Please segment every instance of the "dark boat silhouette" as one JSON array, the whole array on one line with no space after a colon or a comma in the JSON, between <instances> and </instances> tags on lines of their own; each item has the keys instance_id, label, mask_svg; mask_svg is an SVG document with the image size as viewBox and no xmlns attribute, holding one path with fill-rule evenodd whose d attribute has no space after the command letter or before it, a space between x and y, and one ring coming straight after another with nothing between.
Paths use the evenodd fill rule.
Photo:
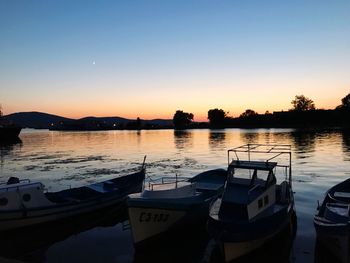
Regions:
<instances>
[{"instance_id":1,"label":"dark boat silhouette","mask_svg":"<svg viewBox=\"0 0 350 263\"><path fill-rule=\"evenodd\" d=\"M19 126L8 120L4 118L2 113L1 106L0 109L0 141L4 141L17 139L20 133L22 128Z\"/></svg>"}]
</instances>

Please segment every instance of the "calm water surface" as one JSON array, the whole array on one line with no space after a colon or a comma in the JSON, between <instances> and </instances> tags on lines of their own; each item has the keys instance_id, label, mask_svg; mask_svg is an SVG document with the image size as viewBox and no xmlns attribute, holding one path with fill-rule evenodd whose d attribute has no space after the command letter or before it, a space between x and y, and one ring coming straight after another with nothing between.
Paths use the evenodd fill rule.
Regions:
<instances>
[{"instance_id":1,"label":"calm water surface","mask_svg":"<svg viewBox=\"0 0 350 263\"><path fill-rule=\"evenodd\" d=\"M83 185L129 173L138 169L145 155L147 155L147 174L151 177L170 176L168 175L191 176L208 169L227 167L227 149L247 143L279 143L292 145L293 186L295 193L298 227L297 234L287 262L314 262L315 233L312 220L317 206L317 200L322 200L325 191L334 184L350 176L350 133L342 130L320 131L299 131L291 129L257 129L251 130L233 129L223 130L201 130L179 131L168 130L136 131L70 132L61 132L42 130L23 130L20 136L22 142L9 145L0 145L0 180L5 181L11 176L42 181L50 192ZM90 229L86 228L73 235L63 235L56 239L51 240L53 244L43 246L23 255L19 251L17 258L30 261L61 262L145 262L146 256L141 256L134 252L130 230L122 230L126 223L117 223L122 219ZM182 252L179 240L179 246L167 253L168 258L177 261L202 261L207 257L208 249L204 243L198 246L191 240L192 252L186 251L187 245ZM164 248L157 247L151 252L153 261L164 261L162 253L157 253Z\"/></svg>"}]
</instances>

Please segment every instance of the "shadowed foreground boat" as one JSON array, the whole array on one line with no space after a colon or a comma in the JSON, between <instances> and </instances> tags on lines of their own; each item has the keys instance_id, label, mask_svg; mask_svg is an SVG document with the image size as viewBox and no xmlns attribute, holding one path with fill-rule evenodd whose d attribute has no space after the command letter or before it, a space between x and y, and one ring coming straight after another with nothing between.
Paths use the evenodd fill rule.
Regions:
<instances>
[{"instance_id":1,"label":"shadowed foreground boat","mask_svg":"<svg viewBox=\"0 0 350 263\"><path fill-rule=\"evenodd\" d=\"M277 145L247 144L228 151L228 177L223 196L213 203L210 209L210 214L208 222L208 232L218 243L224 256L226 262L239 258L252 252L261 247L287 227L293 227L293 224L296 220L293 193L291 186L291 161L290 157L291 153L289 145ZM283 175L283 182L277 185L276 171L278 167ZM270 161L282 156L286 156L285 164L279 164ZM247 160L239 160L239 154L247 154ZM235 159L231 159L230 153L233 153Z\"/></svg>"},{"instance_id":2,"label":"shadowed foreground boat","mask_svg":"<svg viewBox=\"0 0 350 263\"><path fill-rule=\"evenodd\" d=\"M349 251L350 241L349 243L350 227L349 223L350 217L349 213L350 209L350 179L347 179L328 190L322 204L318 209L318 213L314 216L314 224L317 234L317 241L322 246L327 249L341 262L346 263L350 262Z\"/></svg>"},{"instance_id":3,"label":"shadowed foreground boat","mask_svg":"<svg viewBox=\"0 0 350 263\"><path fill-rule=\"evenodd\" d=\"M125 201L128 194L141 191L145 175L144 163L141 170L138 172L82 187L70 189L52 193L44 191L44 185L39 182L31 182L28 180L20 180L12 176L7 183L0 184L0 231L6 231L41 224L75 216L77 215L90 213L100 209L117 205Z\"/></svg>"},{"instance_id":4,"label":"shadowed foreground boat","mask_svg":"<svg viewBox=\"0 0 350 263\"><path fill-rule=\"evenodd\" d=\"M54 245L70 238L79 239L79 235L95 228L104 229L101 231L105 231L128 219L125 203L124 202L119 205L103 208L87 214L81 214L71 217L36 225L30 227L18 229L1 233L0 240L0 262L3 262L3 258L20 260L20 262L47 262L47 254L49 249ZM81 250L75 251L76 253L85 252L84 244L81 245ZM64 262L77 262L70 259L65 258ZM70 255L65 250L63 254Z\"/></svg>"}]
</instances>

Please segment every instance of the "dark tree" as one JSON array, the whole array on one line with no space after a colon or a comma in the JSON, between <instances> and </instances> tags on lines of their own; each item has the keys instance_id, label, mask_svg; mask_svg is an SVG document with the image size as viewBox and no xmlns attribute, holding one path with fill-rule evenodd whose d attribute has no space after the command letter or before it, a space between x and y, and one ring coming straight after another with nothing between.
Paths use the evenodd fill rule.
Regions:
<instances>
[{"instance_id":1,"label":"dark tree","mask_svg":"<svg viewBox=\"0 0 350 263\"><path fill-rule=\"evenodd\" d=\"M138 117L137 116L136 123L136 127L139 131L141 128L141 119Z\"/></svg>"},{"instance_id":2,"label":"dark tree","mask_svg":"<svg viewBox=\"0 0 350 263\"><path fill-rule=\"evenodd\" d=\"M238 117L242 118L246 118L251 117L257 115L257 114L254 110L248 109Z\"/></svg>"},{"instance_id":3,"label":"dark tree","mask_svg":"<svg viewBox=\"0 0 350 263\"><path fill-rule=\"evenodd\" d=\"M191 113L184 112L180 110L177 110L173 118L173 122L175 129L183 129L188 128L188 127L192 122L194 117L195 116Z\"/></svg>"},{"instance_id":4,"label":"dark tree","mask_svg":"<svg viewBox=\"0 0 350 263\"><path fill-rule=\"evenodd\" d=\"M210 123L210 126L215 127L224 127L225 123L226 114L224 110L215 108L208 111L208 119Z\"/></svg>"},{"instance_id":5,"label":"dark tree","mask_svg":"<svg viewBox=\"0 0 350 263\"><path fill-rule=\"evenodd\" d=\"M342 98L341 102L342 100L341 108L348 109L350 109L350 93L343 98Z\"/></svg>"},{"instance_id":6,"label":"dark tree","mask_svg":"<svg viewBox=\"0 0 350 263\"><path fill-rule=\"evenodd\" d=\"M293 108L292 110L298 111L302 111L315 110L315 106L313 101L312 100L308 98L303 95L296 95L294 100L291 101L292 106L293 104Z\"/></svg>"}]
</instances>

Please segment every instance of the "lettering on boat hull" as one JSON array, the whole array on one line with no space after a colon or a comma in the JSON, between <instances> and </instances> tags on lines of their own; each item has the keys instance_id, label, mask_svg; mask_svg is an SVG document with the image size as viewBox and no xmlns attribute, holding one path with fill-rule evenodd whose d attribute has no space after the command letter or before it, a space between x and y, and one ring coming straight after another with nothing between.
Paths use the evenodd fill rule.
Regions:
<instances>
[{"instance_id":1,"label":"lettering on boat hull","mask_svg":"<svg viewBox=\"0 0 350 263\"><path fill-rule=\"evenodd\" d=\"M184 211L173 210L159 209L140 208L134 207L129 207L128 210L133 237L135 243L137 243L147 239L153 237L166 231L177 222L185 216L186 212Z\"/></svg>"}]
</instances>

